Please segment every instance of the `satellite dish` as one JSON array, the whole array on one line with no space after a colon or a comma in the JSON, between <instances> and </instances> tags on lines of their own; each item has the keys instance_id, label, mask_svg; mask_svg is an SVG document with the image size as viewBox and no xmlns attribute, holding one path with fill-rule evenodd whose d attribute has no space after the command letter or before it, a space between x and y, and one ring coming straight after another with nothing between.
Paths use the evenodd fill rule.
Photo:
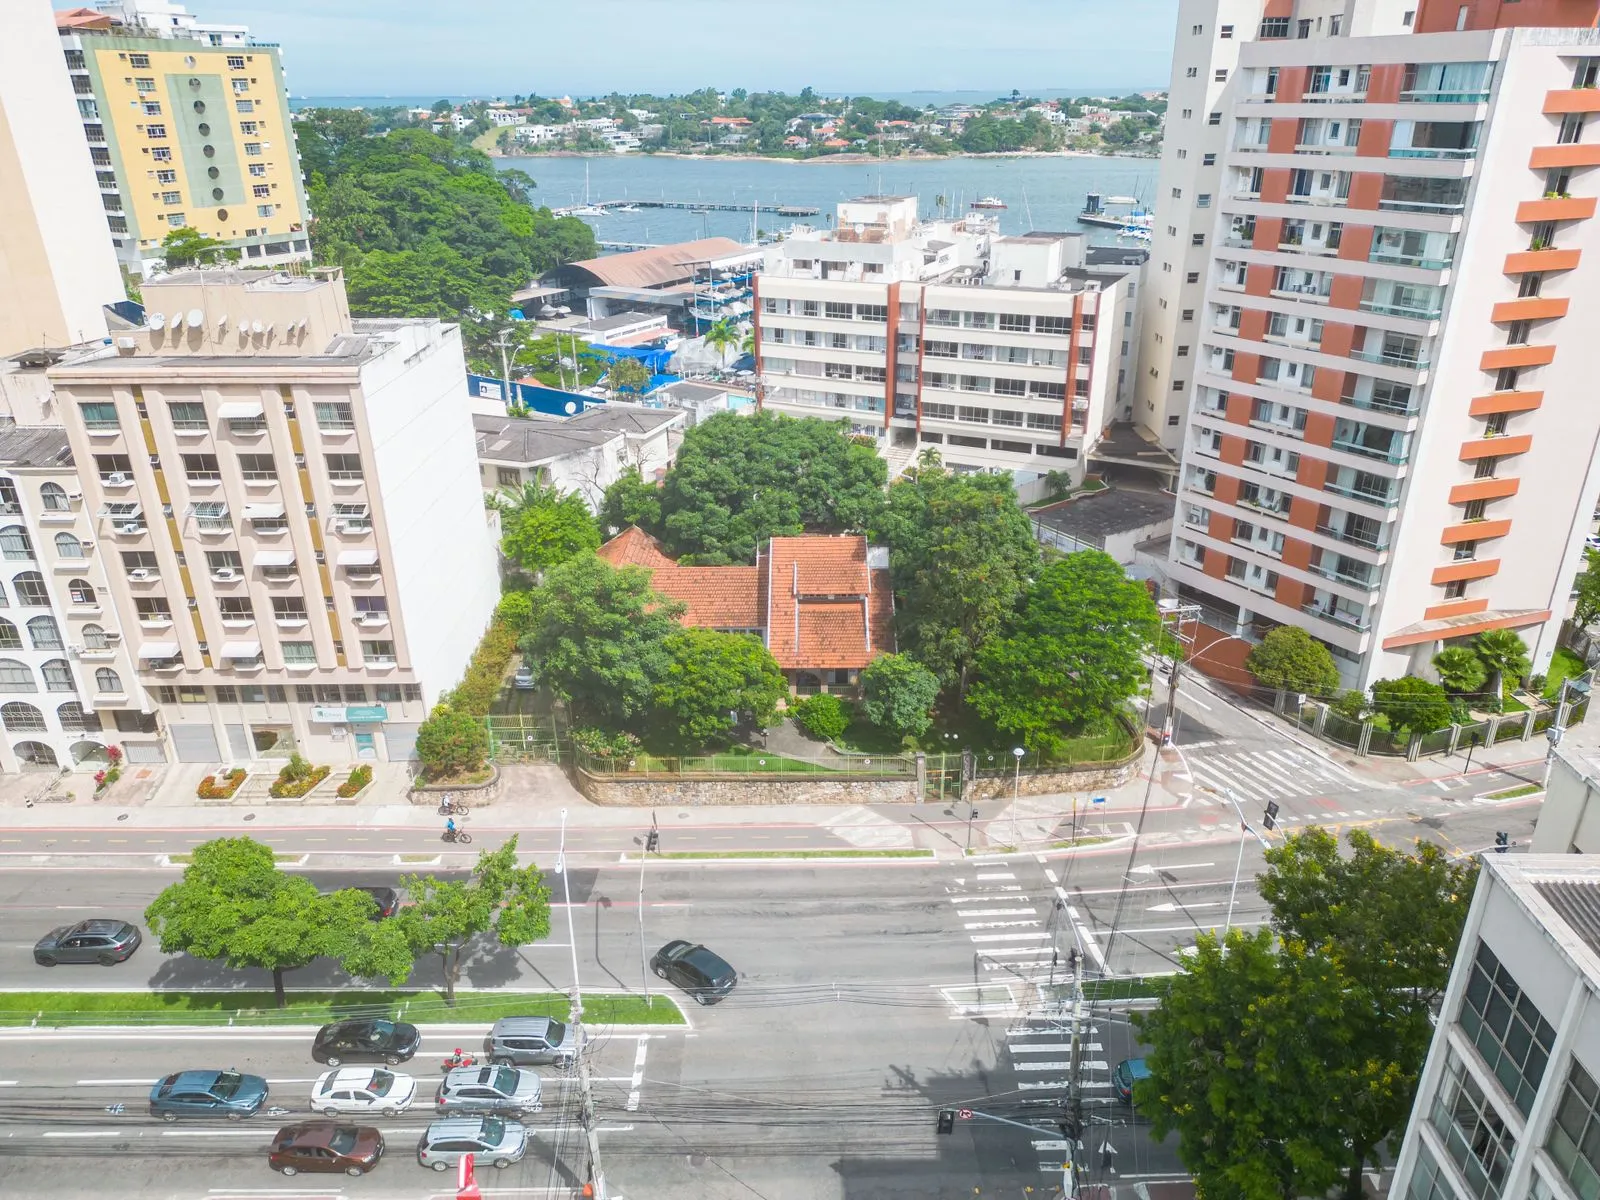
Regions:
<instances>
[{"instance_id":1,"label":"satellite dish","mask_svg":"<svg viewBox=\"0 0 1600 1200\"><path fill-rule=\"evenodd\" d=\"M204 319L204 313L202 309L195 308L188 311L187 316L187 324L190 329L198 329L203 325Z\"/></svg>"},{"instance_id":2,"label":"satellite dish","mask_svg":"<svg viewBox=\"0 0 1600 1200\"><path fill-rule=\"evenodd\" d=\"M225 329L228 322L227 314L223 314L218 316L218 326L219 332Z\"/></svg>"},{"instance_id":3,"label":"satellite dish","mask_svg":"<svg viewBox=\"0 0 1600 1200\"><path fill-rule=\"evenodd\" d=\"M165 316L161 313L157 312L149 315L147 323L149 328L153 330L161 330L165 328Z\"/></svg>"},{"instance_id":4,"label":"satellite dish","mask_svg":"<svg viewBox=\"0 0 1600 1200\"><path fill-rule=\"evenodd\" d=\"M265 327L260 320L253 320L250 326L252 332L258 335L265 331Z\"/></svg>"}]
</instances>

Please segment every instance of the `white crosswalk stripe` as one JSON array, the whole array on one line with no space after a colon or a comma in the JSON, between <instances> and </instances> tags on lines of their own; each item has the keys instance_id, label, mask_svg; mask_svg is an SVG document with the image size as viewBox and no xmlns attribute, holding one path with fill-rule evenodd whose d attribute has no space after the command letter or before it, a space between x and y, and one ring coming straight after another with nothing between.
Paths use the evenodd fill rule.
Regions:
<instances>
[{"instance_id":1,"label":"white crosswalk stripe","mask_svg":"<svg viewBox=\"0 0 1600 1200\"><path fill-rule=\"evenodd\" d=\"M1347 793L1369 786L1338 765L1304 752L1291 749L1250 750L1236 749L1219 752L1197 748L1180 747L1197 789L1231 790L1243 803L1262 804L1268 801L1302 800L1329 794ZM1226 800L1200 792L1195 797L1196 802L1204 805L1228 807Z\"/></svg>"},{"instance_id":2,"label":"white crosswalk stripe","mask_svg":"<svg viewBox=\"0 0 1600 1200\"><path fill-rule=\"evenodd\" d=\"M1048 980L1058 965L1053 929L1049 927L1048 896L1030 897L1018 875L1026 879L1033 868L1009 859L992 859L963 863L946 883L947 898L971 945L979 968L989 979L1024 986L1031 982Z\"/></svg>"}]
</instances>

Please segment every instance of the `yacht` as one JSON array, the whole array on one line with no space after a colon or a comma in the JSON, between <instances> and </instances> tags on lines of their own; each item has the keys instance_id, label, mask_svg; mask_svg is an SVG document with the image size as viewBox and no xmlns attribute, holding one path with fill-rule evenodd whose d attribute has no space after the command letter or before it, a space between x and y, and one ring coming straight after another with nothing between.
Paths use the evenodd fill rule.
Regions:
<instances>
[{"instance_id":1,"label":"yacht","mask_svg":"<svg viewBox=\"0 0 1600 1200\"><path fill-rule=\"evenodd\" d=\"M996 197L986 196L970 202L971 209L985 209L1002 210L1007 208L1007 204L1003 200Z\"/></svg>"}]
</instances>

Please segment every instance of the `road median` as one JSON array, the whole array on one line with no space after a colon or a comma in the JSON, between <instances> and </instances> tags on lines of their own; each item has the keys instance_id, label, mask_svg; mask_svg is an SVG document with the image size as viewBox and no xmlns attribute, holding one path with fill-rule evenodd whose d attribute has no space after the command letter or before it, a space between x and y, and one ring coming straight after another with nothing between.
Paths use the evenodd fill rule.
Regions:
<instances>
[{"instance_id":1,"label":"road median","mask_svg":"<svg viewBox=\"0 0 1600 1200\"><path fill-rule=\"evenodd\" d=\"M388 1018L418 1025L490 1023L503 1016L538 1015L570 1020L570 999L564 993L459 990L453 1007L436 991L288 992L286 1007L276 1007L272 991L67 991L0 992L0 1026L45 1028L170 1025L230 1027L251 1026L301 1026L354 1017ZM687 1023L677 1002L672 997L600 992L585 995L584 1017L587 1025L683 1025Z\"/></svg>"},{"instance_id":2,"label":"road median","mask_svg":"<svg viewBox=\"0 0 1600 1200\"><path fill-rule=\"evenodd\" d=\"M931 860L934 856L933 850L909 848L881 848L874 849L751 850L739 851L688 851L647 854L647 860L668 860L682 862L736 860L827 860L920 859ZM639 854L624 854L620 859L624 862L639 862Z\"/></svg>"}]
</instances>

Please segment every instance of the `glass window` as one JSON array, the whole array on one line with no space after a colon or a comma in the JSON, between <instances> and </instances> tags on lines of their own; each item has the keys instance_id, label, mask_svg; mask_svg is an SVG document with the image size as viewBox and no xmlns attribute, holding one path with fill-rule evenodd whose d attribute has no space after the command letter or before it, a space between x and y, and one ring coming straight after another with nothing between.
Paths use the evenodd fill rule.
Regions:
<instances>
[{"instance_id":1,"label":"glass window","mask_svg":"<svg viewBox=\"0 0 1600 1200\"><path fill-rule=\"evenodd\" d=\"M21 526L9 526L0 529L0 550L6 559L19 560L32 560L34 556L32 545L26 529Z\"/></svg>"},{"instance_id":2,"label":"glass window","mask_svg":"<svg viewBox=\"0 0 1600 1200\"><path fill-rule=\"evenodd\" d=\"M26 607L49 607L50 602L48 593L42 573L29 571L17 575L13 580L13 586L16 593L19 605Z\"/></svg>"},{"instance_id":3,"label":"glass window","mask_svg":"<svg viewBox=\"0 0 1600 1200\"><path fill-rule=\"evenodd\" d=\"M1404 1195L1406 1200L1455 1200L1455 1190L1426 1143L1418 1141L1418 1156L1410 1184Z\"/></svg>"},{"instance_id":4,"label":"glass window","mask_svg":"<svg viewBox=\"0 0 1600 1200\"><path fill-rule=\"evenodd\" d=\"M1469 978L1458 1022L1520 1111L1528 1114L1545 1072L1555 1035L1553 1029L1484 942L1480 941Z\"/></svg>"},{"instance_id":5,"label":"glass window","mask_svg":"<svg viewBox=\"0 0 1600 1200\"><path fill-rule=\"evenodd\" d=\"M23 663L8 659L0 659L0 692L21 693L30 693L38 691L37 684L30 668Z\"/></svg>"},{"instance_id":6,"label":"glass window","mask_svg":"<svg viewBox=\"0 0 1600 1200\"><path fill-rule=\"evenodd\" d=\"M1597 1115L1597 1106L1600 1102L1600 1088L1585 1068L1574 1060L1562 1090L1561 1098L1545 1144L1545 1148L1577 1195L1588 1200L1600 1195L1600 1119Z\"/></svg>"},{"instance_id":7,"label":"glass window","mask_svg":"<svg viewBox=\"0 0 1600 1200\"><path fill-rule=\"evenodd\" d=\"M1434 1102L1430 1120L1443 1141L1450 1156L1461 1170L1471 1192L1479 1200L1499 1197L1515 1150L1514 1139L1503 1120L1458 1056L1451 1051L1446 1064L1446 1073Z\"/></svg>"},{"instance_id":8,"label":"glass window","mask_svg":"<svg viewBox=\"0 0 1600 1200\"><path fill-rule=\"evenodd\" d=\"M34 649L43 650L63 650L65 647L54 618L46 615L33 618L28 623L30 639Z\"/></svg>"},{"instance_id":9,"label":"glass window","mask_svg":"<svg viewBox=\"0 0 1600 1200\"><path fill-rule=\"evenodd\" d=\"M307 641L281 643L285 664L313 665L317 662L314 643ZM297 700L304 701L312 700L312 696L301 693L310 692L309 688L297 687Z\"/></svg>"},{"instance_id":10,"label":"glass window","mask_svg":"<svg viewBox=\"0 0 1600 1200\"><path fill-rule=\"evenodd\" d=\"M117 672L110 668L103 667L96 670L95 675L97 692L108 694L122 694L123 688L120 678Z\"/></svg>"},{"instance_id":11,"label":"glass window","mask_svg":"<svg viewBox=\"0 0 1600 1200\"><path fill-rule=\"evenodd\" d=\"M51 659L42 664L41 669L47 691L70 692L76 689L68 663L62 659Z\"/></svg>"},{"instance_id":12,"label":"glass window","mask_svg":"<svg viewBox=\"0 0 1600 1200\"><path fill-rule=\"evenodd\" d=\"M64 488L54 482L45 482L40 489L41 499L44 510L48 512L63 512L71 510L71 502Z\"/></svg>"},{"instance_id":13,"label":"glass window","mask_svg":"<svg viewBox=\"0 0 1600 1200\"><path fill-rule=\"evenodd\" d=\"M45 730L46 726L42 712L33 705L22 702L11 702L0 707L0 721L8 732L29 732Z\"/></svg>"}]
</instances>

